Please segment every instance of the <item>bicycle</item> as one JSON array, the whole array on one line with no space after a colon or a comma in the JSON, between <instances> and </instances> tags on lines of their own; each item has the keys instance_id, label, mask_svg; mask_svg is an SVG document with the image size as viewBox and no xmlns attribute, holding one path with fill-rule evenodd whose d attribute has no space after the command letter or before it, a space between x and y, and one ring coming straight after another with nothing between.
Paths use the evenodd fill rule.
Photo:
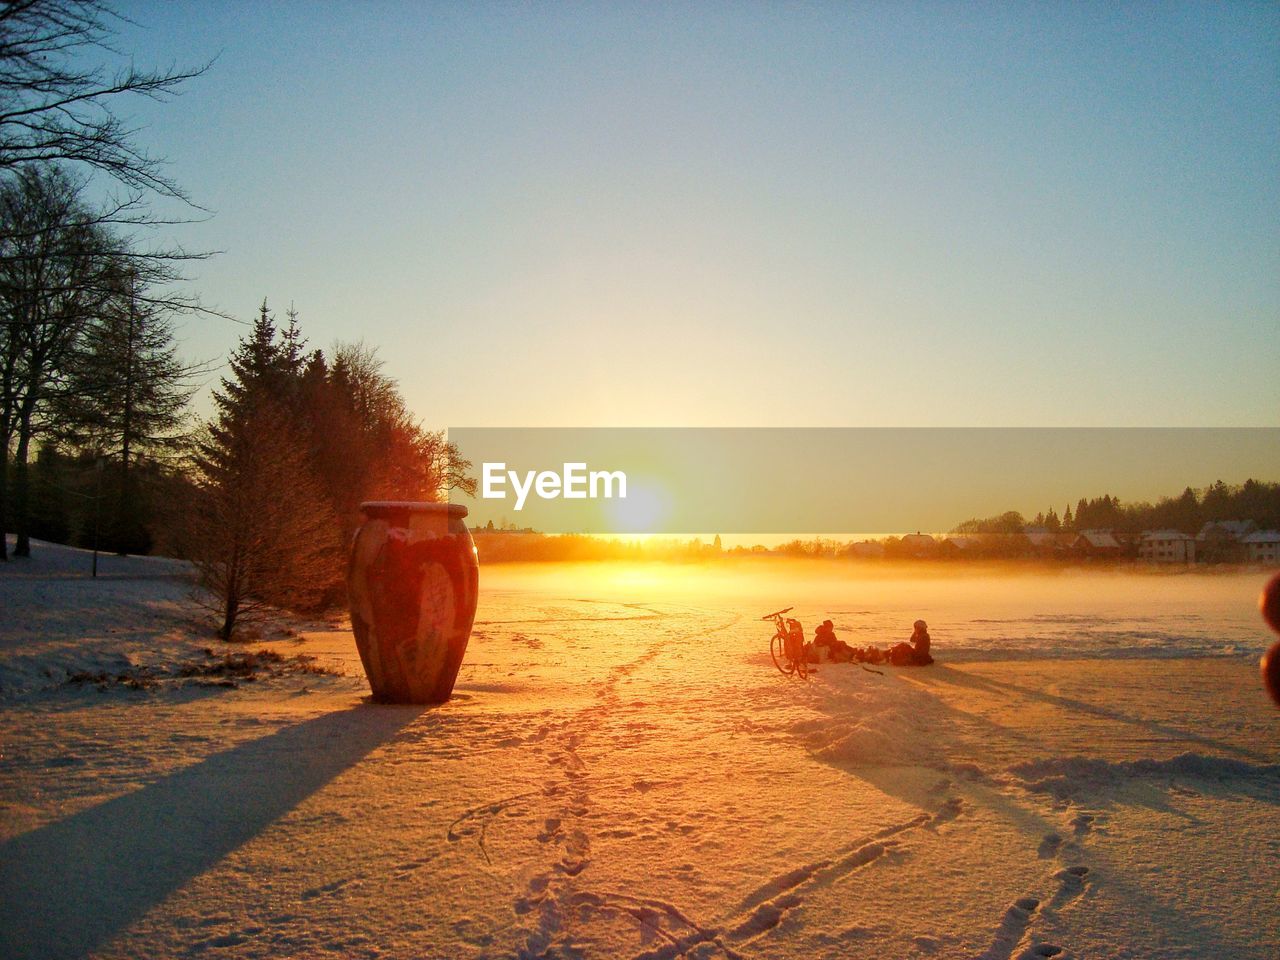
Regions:
<instances>
[{"instance_id":1,"label":"bicycle","mask_svg":"<svg viewBox=\"0 0 1280 960\"><path fill-rule=\"evenodd\" d=\"M761 617L765 621L772 620L775 626L775 632L770 645L772 659L779 671L789 677L794 675L806 680L810 671L805 659L803 633L803 629L797 620L782 616L795 608L789 607Z\"/></svg>"}]
</instances>

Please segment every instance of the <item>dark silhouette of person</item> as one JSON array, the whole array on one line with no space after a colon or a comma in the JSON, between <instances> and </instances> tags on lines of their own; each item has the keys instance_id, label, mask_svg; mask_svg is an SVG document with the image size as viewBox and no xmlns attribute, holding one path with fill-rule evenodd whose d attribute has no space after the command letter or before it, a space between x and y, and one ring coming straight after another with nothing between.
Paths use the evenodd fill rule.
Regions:
<instances>
[{"instance_id":1,"label":"dark silhouette of person","mask_svg":"<svg viewBox=\"0 0 1280 960\"><path fill-rule=\"evenodd\" d=\"M900 643L891 648L888 654L888 661L896 666L926 666L934 662L930 652L931 642L926 621L918 620L913 623L913 631L910 641Z\"/></svg>"},{"instance_id":2,"label":"dark silhouette of person","mask_svg":"<svg viewBox=\"0 0 1280 960\"><path fill-rule=\"evenodd\" d=\"M854 659L855 653L853 648L836 637L832 621L828 619L815 629L814 642L815 647L826 647L828 651L828 657L833 662L847 662Z\"/></svg>"}]
</instances>

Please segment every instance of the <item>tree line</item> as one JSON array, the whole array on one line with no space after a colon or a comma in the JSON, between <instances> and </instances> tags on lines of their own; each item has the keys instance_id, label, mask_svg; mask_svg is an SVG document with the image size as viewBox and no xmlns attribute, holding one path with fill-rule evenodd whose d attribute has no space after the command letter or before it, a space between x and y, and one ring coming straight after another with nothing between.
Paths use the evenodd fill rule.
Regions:
<instances>
[{"instance_id":1,"label":"tree line","mask_svg":"<svg viewBox=\"0 0 1280 960\"><path fill-rule=\"evenodd\" d=\"M329 356L308 347L293 309L280 325L265 301L229 360L229 371L213 394L213 415L203 422L192 413L191 400L211 366L181 360L175 336L177 317L220 317L186 289L183 265L208 255L156 243L155 238L177 220L155 214L154 201L173 201L201 213L117 112L130 97L163 99L206 68L145 72L116 50L113 27L126 19L102 0L23 0L0 7L0 530L15 532L14 556L29 556L32 536L133 554L158 549L193 560L217 607L220 636L230 640L239 621L265 605L307 609L324 606L340 597L344 550L364 498L441 499L452 488L474 491L467 465L441 433L427 430L410 414L396 384L384 372L374 350L360 343L338 344ZM0 536L0 561L8 561L7 537Z\"/></svg>"},{"instance_id":2,"label":"tree line","mask_svg":"<svg viewBox=\"0 0 1280 960\"><path fill-rule=\"evenodd\" d=\"M201 429L193 442L186 496L188 522L179 527L187 538L180 551L193 559L220 606L220 635L229 640L240 617L266 605L305 610L328 606L341 601L345 568L342 557L359 520L359 503L369 499L442 500L452 488L474 494L475 480L466 473L470 467L441 431L426 430L407 408L395 382L384 374L375 351L361 343L338 344L330 360L321 350L308 351L293 310L281 328L265 304L230 360L230 372L214 395L216 413Z\"/></svg>"},{"instance_id":3,"label":"tree line","mask_svg":"<svg viewBox=\"0 0 1280 960\"><path fill-rule=\"evenodd\" d=\"M127 20L101 0L20 0L0 5L0 321L0 528L16 530L15 554L28 555L33 521L62 522L32 503L31 453L38 443L48 448L39 479L67 500L90 498L84 491L57 479L65 457L113 460L108 486L113 492L110 540L133 549L145 548L145 532L136 510L135 477L178 440L183 412L199 368L179 362L172 340L173 317L201 309L197 298L183 290L183 265L206 255L155 242L161 227L180 221L154 213L153 200L176 201L180 208L198 211L119 113L120 105L137 98L163 100L205 69L148 71L137 67L115 48L116 27ZM95 478L95 509L102 495L101 477ZM7 543L0 537L0 559L7 559Z\"/></svg>"},{"instance_id":4,"label":"tree line","mask_svg":"<svg viewBox=\"0 0 1280 960\"><path fill-rule=\"evenodd\" d=\"M359 504L366 499L443 499L451 489L475 492L469 466L441 431L429 431L410 413L396 383L385 374L375 350L360 342L336 344L331 355L308 349L295 310L279 325L266 302L230 357L228 373L213 394L213 415L202 422L189 413L191 367L180 364L167 315L154 309L129 311L127 299L123 311L89 311L63 332L68 342L19 428L42 442L34 466L26 462L27 443L15 444L11 525L18 533L16 555L29 555L31 535L131 554L159 547L167 554L193 560L217 607L220 636L230 640L240 619L271 606L313 611L342 600L345 547L359 521Z\"/></svg>"},{"instance_id":5,"label":"tree line","mask_svg":"<svg viewBox=\"0 0 1280 960\"><path fill-rule=\"evenodd\" d=\"M0 182L0 410L0 523L16 532L15 555L29 555L33 524L38 518L45 536L66 524L70 516L52 516L48 499L33 505L30 461L36 443L45 447L39 478L44 492L68 499L111 498L104 540L120 551L145 552L150 545L136 476L155 460L175 451L182 442L185 409L202 367L179 360L173 333L174 317L196 307L191 297L171 290L182 253L142 248L115 220L118 208L105 209L86 200L84 183L53 161L28 165ZM109 478L94 477L94 494L85 491L84 466L111 463Z\"/></svg>"},{"instance_id":6,"label":"tree line","mask_svg":"<svg viewBox=\"0 0 1280 960\"><path fill-rule=\"evenodd\" d=\"M1148 530L1172 529L1194 536L1206 523L1232 520L1252 522L1258 529L1280 529L1280 483L1260 481L1252 478L1236 486L1219 481L1199 489L1188 487L1177 497L1161 497L1154 503L1144 501L1125 504L1112 495L1078 499L1074 513L1068 504L1060 518L1052 508L1028 521L1020 512L1012 511L982 519L971 519L956 526L952 532L957 534L992 533L1010 534L1023 533L1029 528L1043 528L1050 532L1075 532L1083 530L1110 530L1134 536Z\"/></svg>"}]
</instances>

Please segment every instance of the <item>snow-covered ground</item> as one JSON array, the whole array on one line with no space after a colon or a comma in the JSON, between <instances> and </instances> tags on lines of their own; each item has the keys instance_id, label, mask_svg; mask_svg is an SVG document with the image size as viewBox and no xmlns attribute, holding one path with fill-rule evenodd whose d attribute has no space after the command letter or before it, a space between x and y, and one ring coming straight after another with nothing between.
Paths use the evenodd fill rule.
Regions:
<instances>
[{"instance_id":1,"label":"snow-covered ground","mask_svg":"<svg viewBox=\"0 0 1280 960\"><path fill-rule=\"evenodd\" d=\"M1264 576L854 574L830 568L482 567L482 606L454 701L437 709L369 705L352 638L343 624L276 624L245 650L278 652L249 678L206 670L222 656L179 564L106 557L98 582L75 574L83 553L38 545L36 558L0 566L0 957L984 957L1272 957L1280 955L1280 715L1261 694L1255 662L1267 639L1253 605ZM928 618L940 663L924 670L823 665L809 684L783 679L769 663L763 613L791 602L808 626L828 615L850 642L899 640L917 615Z\"/></svg>"}]
</instances>

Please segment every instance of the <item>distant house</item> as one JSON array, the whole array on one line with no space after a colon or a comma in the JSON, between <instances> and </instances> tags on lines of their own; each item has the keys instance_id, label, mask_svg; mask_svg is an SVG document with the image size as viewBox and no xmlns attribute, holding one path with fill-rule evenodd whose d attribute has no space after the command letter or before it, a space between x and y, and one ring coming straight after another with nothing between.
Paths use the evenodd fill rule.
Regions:
<instances>
[{"instance_id":1,"label":"distant house","mask_svg":"<svg viewBox=\"0 0 1280 960\"><path fill-rule=\"evenodd\" d=\"M1254 531L1254 524L1247 520L1207 521L1196 536L1198 557L1204 562L1242 562L1247 559L1248 551L1242 540Z\"/></svg>"},{"instance_id":2,"label":"distant house","mask_svg":"<svg viewBox=\"0 0 1280 960\"><path fill-rule=\"evenodd\" d=\"M1136 555L1141 539L1141 534L1132 532L1115 530L1117 531L1110 531L1114 538L1124 551L1132 555Z\"/></svg>"},{"instance_id":3,"label":"distant house","mask_svg":"<svg viewBox=\"0 0 1280 960\"><path fill-rule=\"evenodd\" d=\"M936 553L937 543L931 535L923 534L919 532L913 534L909 534L901 538L900 545L902 554L913 557L922 557L931 556Z\"/></svg>"},{"instance_id":4,"label":"distant house","mask_svg":"<svg viewBox=\"0 0 1280 960\"><path fill-rule=\"evenodd\" d=\"M1237 541L1243 540L1254 528L1253 522L1249 520L1224 520L1220 521L1208 521L1203 525L1196 538L1200 542L1216 539L1221 539Z\"/></svg>"},{"instance_id":5,"label":"distant house","mask_svg":"<svg viewBox=\"0 0 1280 960\"><path fill-rule=\"evenodd\" d=\"M943 541L942 546L950 552L962 553L966 552L970 552L982 545L982 541L980 537L969 535L953 535L948 537Z\"/></svg>"},{"instance_id":6,"label":"distant house","mask_svg":"<svg viewBox=\"0 0 1280 960\"><path fill-rule=\"evenodd\" d=\"M1177 530L1165 529L1144 532L1139 543L1139 557L1150 562L1159 563L1177 563L1190 564L1195 562L1197 539Z\"/></svg>"},{"instance_id":7,"label":"distant house","mask_svg":"<svg viewBox=\"0 0 1280 960\"><path fill-rule=\"evenodd\" d=\"M1072 551L1082 556L1092 558L1119 558L1122 553L1122 547L1111 530L1083 530L1077 534L1071 545Z\"/></svg>"},{"instance_id":8,"label":"distant house","mask_svg":"<svg viewBox=\"0 0 1280 960\"><path fill-rule=\"evenodd\" d=\"M1280 531L1270 530L1261 530L1245 536L1242 540L1250 562L1269 563L1273 564L1280 561Z\"/></svg>"},{"instance_id":9,"label":"distant house","mask_svg":"<svg viewBox=\"0 0 1280 960\"><path fill-rule=\"evenodd\" d=\"M1023 534L1032 553L1044 557L1058 556L1066 552L1071 546L1075 538L1073 534L1062 532L1053 532L1043 527L1028 527Z\"/></svg>"}]
</instances>

